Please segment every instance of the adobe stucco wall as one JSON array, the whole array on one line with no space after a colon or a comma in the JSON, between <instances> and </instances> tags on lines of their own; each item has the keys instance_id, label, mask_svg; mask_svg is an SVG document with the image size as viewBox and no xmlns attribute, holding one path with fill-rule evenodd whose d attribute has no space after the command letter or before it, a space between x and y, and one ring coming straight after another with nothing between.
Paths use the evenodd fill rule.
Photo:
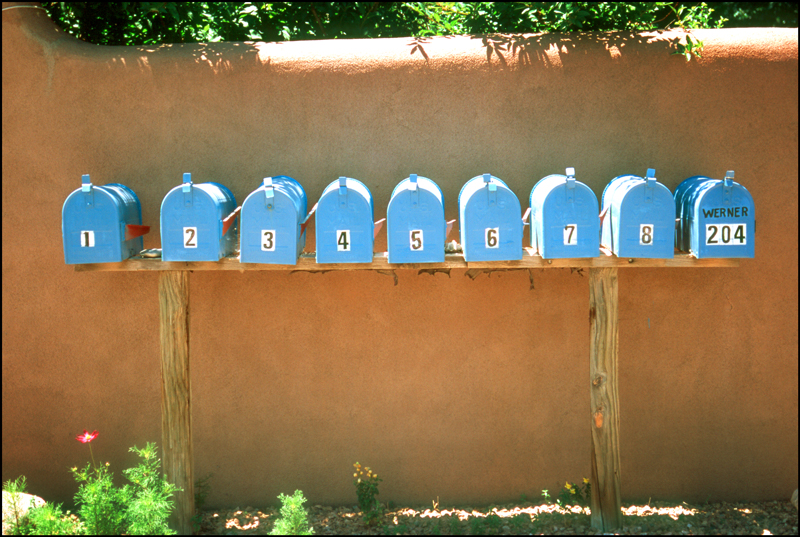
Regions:
<instances>
[{"instance_id":1,"label":"adobe stucco wall","mask_svg":"<svg viewBox=\"0 0 800 537\"><path fill-rule=\"evenodd\" d=\"M142 201L144 223L153 226L144 247L159 247L159 202L188 170L196 182L215 180L230 187L240 203L265 175L287 174L301 181L313 205L327 184L341 174L361 179L373 190L376 218L384 216L391 189L411 172L433 178L444 190L448 220L457 217L457 192L469 178L488 171L504 179L525 206L535 181L572 165L598 196L613 176L653 168L670 190L691 174L721 177L728 168L751 191L757 207L756 258L734 269L621 269L619 280L622 499L784 499L798 484L798 112L797 29L694 31L706 44L702 61L669 55L677 33L530 36L518 47L469 37L356 41L102 47L79 42L56 29L41 9L3 11L2 50L3 338L2 481L26 474L31 492L68 503L76 489L67 468L87 462L87 448L73 439L82 429L99 430L94 457L110 461L117 475L133 461L126 448L161 439L157 273L78 273L64 264L60 231L61 204L87 172L97 184L120 182L133 188ZM302 489L312 503L354 504L351 463L368 464L383 477L380 500L397 502L486 503L537 495L590 474L588 278L562 269L534 271L534 291L525 270L467 279L463 270L431 276L399 269L397 287L390 276L375 273L197 272L191 275L191 337L195 476L215 473L208 502L212 507L273 503L278 493ZM306 250L315 250L312 226ZM385 249L385 230L375 248Z\"/></svg>"}]
</instances>

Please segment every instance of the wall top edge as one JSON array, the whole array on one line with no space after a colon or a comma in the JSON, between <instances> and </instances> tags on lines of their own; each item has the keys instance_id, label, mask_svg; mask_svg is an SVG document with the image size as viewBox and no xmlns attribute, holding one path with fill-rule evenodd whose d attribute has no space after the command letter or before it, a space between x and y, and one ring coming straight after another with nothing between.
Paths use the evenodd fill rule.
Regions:
<instances>
[{"instance_id":1,"label":"wall top edge","mask_svg":"<svg viewBox=\"0 0 800 537\"><path fill-rule=\"evenodd\" d=\"M680 30L641 32L597 32L553 34L505 34L446 36L423 38L402 37L396 38L313 40L282 42L228 42L119 47L95 45L81 41L60 30L42 9L11 9L3 12L4 58L26 42L31 49L47 48L46 52L62 56L74 56L91 61L134 62L139 65L184 59L218 68L229 62L258 64L280 71L340 71L353 73L395 68L446 69L511 69L535 65L560 69L565 63L598 53L619 61L645 57L680 62L680 57L670 55L678 42L685 42L687 32ZM738 28L693 30L688 34L704 43L703 57L695 63L708 64L721 59L738 58L765 61L798 61L798 31L793 28ZM30 2L3 2L3 8L19 5L37 5Z\"/></svg>"}]
</instances>

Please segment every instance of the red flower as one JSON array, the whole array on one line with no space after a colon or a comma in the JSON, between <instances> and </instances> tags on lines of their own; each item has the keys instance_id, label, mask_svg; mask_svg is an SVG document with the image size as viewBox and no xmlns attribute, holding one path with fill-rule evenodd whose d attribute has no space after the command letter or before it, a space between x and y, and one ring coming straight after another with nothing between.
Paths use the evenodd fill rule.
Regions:
<instances>
[{"instance_id":1,"label":"red flower","mask_svg":"<svg viewBox=\"0 0 800 537\"><path fill-rule=\"evenodd\" d=\"M77 436L76 439L77 440L83 443L88 443L98 436L98 434L99 434L97 430L93 431L94 432L90 434L85 429L83 434Z\"/></svg>"}]
</instances>

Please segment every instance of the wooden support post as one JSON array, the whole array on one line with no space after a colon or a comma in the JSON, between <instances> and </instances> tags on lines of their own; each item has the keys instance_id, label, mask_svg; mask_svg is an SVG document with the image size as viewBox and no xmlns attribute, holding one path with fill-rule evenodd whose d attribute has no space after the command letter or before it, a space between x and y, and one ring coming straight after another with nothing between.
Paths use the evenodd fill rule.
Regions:
<instances>
[{"instance_id":1,"label":"wooden support post","mask_svg":"<svg viewBox=\"0 0 800 537\"><path fill-rule=\"evenodd\" d=\"M192 535L191 520L194 514L193 461L191 418L191 391L189 353L189 271L165 271L160 274L159 284L161 362L162 393L161 398L163 467L165 479L183 490L175 494L175 508L170 519L170 526L181 535Z\"/></svg>"},{"instance_id":2,"label":"wooden support post","mask_svg":"<svg viewBox=\"0 0 800 537\"><path fill-rule=\"evenodd\" d=\"M619 418L617 367L618 357L618 268L593 268L589 270L591 339L590 346L591 412L592 447L591 470L591 524L594 529L607 532L621 529L623 524L620 487Z\"/></svg>"}]
</instances>

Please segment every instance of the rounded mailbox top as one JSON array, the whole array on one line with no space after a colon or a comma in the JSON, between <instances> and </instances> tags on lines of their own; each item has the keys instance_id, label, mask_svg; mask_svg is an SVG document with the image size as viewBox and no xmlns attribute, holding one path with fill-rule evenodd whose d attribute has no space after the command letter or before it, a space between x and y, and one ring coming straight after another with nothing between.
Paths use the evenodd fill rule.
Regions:
<instances>
[{"instance_id":1,"label":"rounded mailbox top","mask_svg":"<svg viewBox=\"0 0 800 537\"><path fill-rule=\"evenodd\" d=\"M435 182L428 178L421 176L414 175L404 179L397 184L393 190L391 195L390 202L395 196L401 192L414 190L414 183L416 183L416 188L429 192L433 195L443 204L443 194L439 186Z\"/></svg>"},{"instance_id":2,"label":"rounded mailbox top","mask_svg":"<svg viewBox=\"0 0 800 537\"><path fill-rule=\"evenodd\" d=\"M471 195L481 189L490 185L500 186L505 189L510 191L506 183L502 180L490 174L482 174L471 179L465 183L459 193L458 202L460 207L463 199L465 203Z\"/></svg>"}]
</instances>

